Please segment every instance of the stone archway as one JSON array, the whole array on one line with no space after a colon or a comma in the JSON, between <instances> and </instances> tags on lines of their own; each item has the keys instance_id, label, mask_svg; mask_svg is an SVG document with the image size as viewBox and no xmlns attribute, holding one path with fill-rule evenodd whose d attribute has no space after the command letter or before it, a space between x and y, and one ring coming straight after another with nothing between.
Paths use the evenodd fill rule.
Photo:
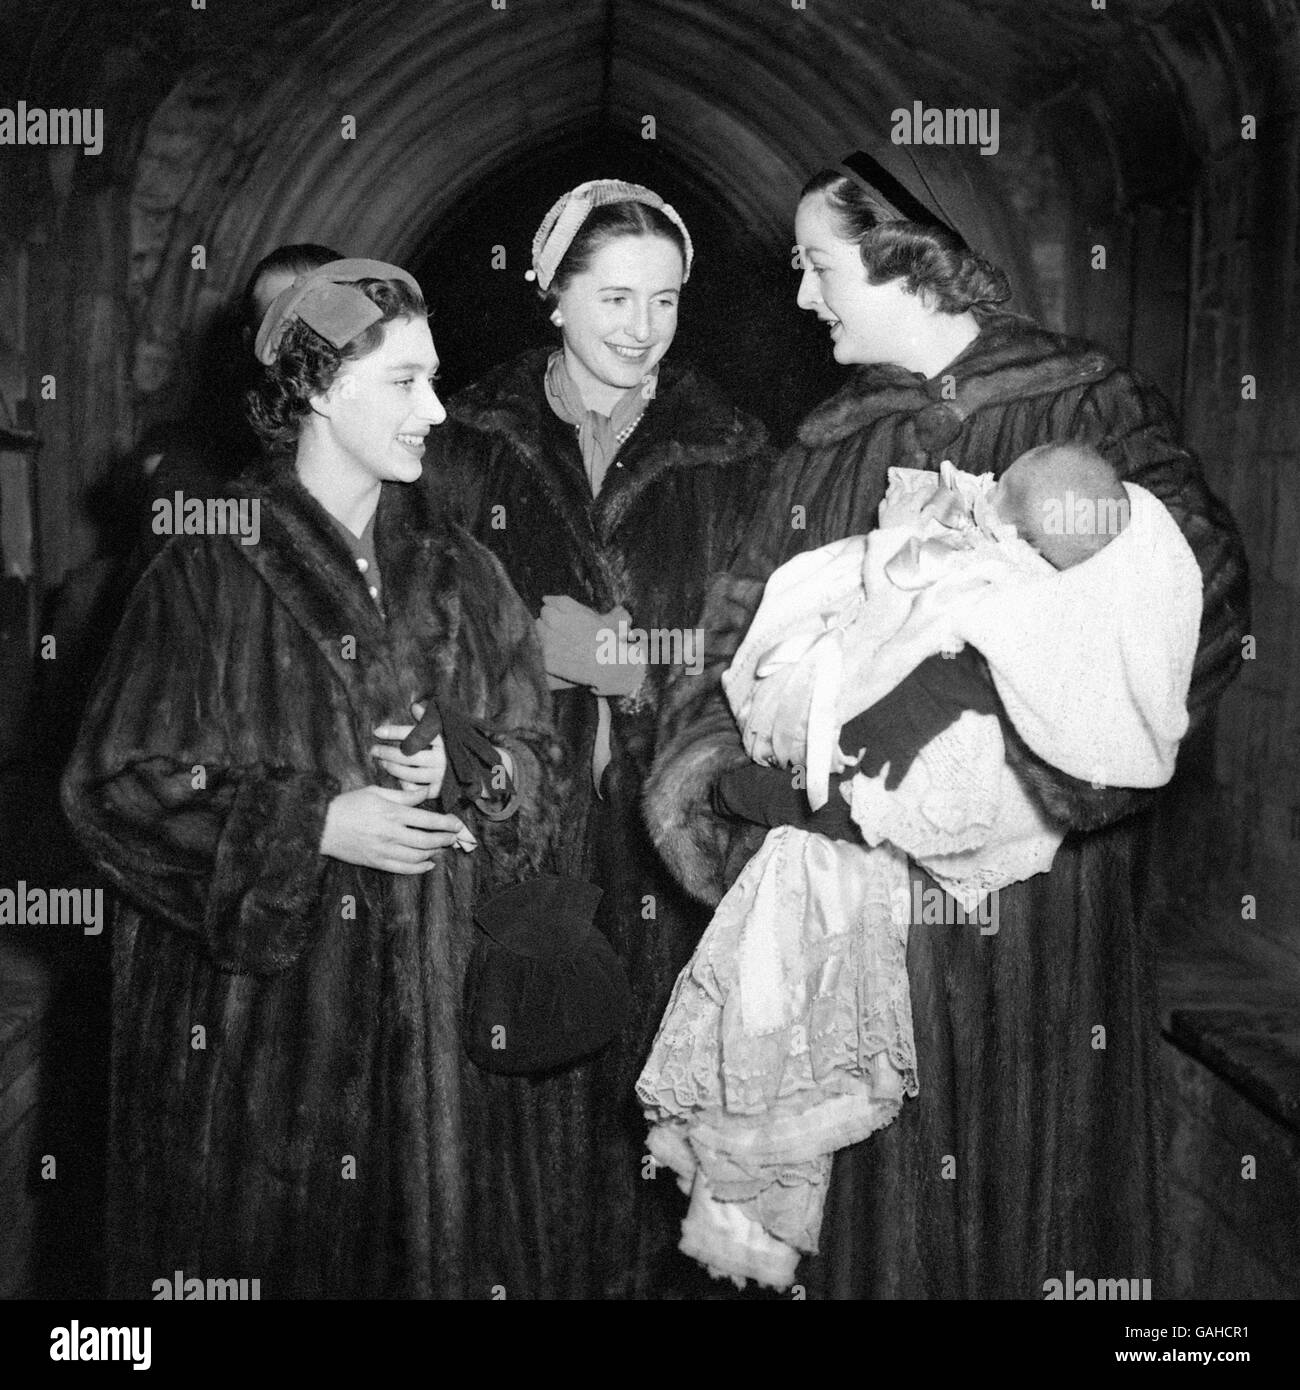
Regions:
<instances>
[{"instance_id":1,"label":"stone archway","mask_svg":"<svg viewBox=\"0 0 1300 1390\"><path fill-rule=\"evenodd\" d=\"M1025 306L1054 326L1091 336L1156 379L1174 401L1212 487L1233 507L1251 550L1258 657L1223 701L1215 746L1170 808L1164 886L1203 922L1295 952L1293 903L1300 886L1297 591L1300 587L1300 340L1293 330L1300 291L1300 3L1296 0L979 0L580 0L115 0L9 0L0 62L0 101L105 108L104 154L0 147L0 418L0 452L37 433L37 586L53 587L92 550L82 496L149 421L186 412L196 379L195 343L265 249L308 238L432 266L449 239L487 237L491 190L543 196L530 164L591 156L608 139L627 151L653 116L656 169L717 216L713 243L784 269L794 190L815 164L886 132L890 110L913 103L999 109L1002 147L996 160L933 149L929 173L944 189L974 178L978 219L967 234L1009 268ZM0 655L0 675L31 666L25 630ZM1222 1191L1206 1158L1203 1178L1217 1214ZM1095 246L1108 251L1105 274L1090 264ZM25 782L14 803L32 820ZM1182 1157L1206 1148L1196 1130Z\"/></svg>"},{"instance_id":2,"label":"stone archway","mask_svg":"<svg viewBox=\"0 0 1300 1390\"><path fill-rule=\"evenodd\" d=\"M1187 230L1206 153L1229 144L1221 114L1270 82L1253 25L1224 18L1210 0L1177 9L1149 0L1103 15L1069 0L1048 0L1030 12L1012 0L864 6L857 0L822 0L810 7L682 0L507 0L504 10L480 0L431 7L417 0L335 0L321 7L296 0L228 0L200 14L138 0L89 17L44 4L42 53L56 49L50 29L82 35L60 61L47 99L106 105L108 146L102 160L58 170L30 151L18 163L29 198L5 222L5 264L27 261L28 332L23 367L33 404L47 373L74 385L60 408L36 410L48 460L40 524L46 583L54 583L91 548L77 505L85 486L151 422L186 412L196 367L194 344L264 250L289 240L322 240L401 259L420 252L471 194L549 150L588 145L604 132L639 140L651 116L658 156L778 264L788 264L788 218L800 180L827 157L886 134L891 109L915 102L997 108L1002 116L1000 157L927 148L927 173L940 190L975 183L970 238L1007 266L1025 308L1059 327L1088 332L1125 358L1136 344L1159 345L1167 389L1178 395L1187 323L1178 295L1194 276ZM1094 276L1084 252L1097 239L1112 247L1111 274ZM1165 286L1157 296L1134 293L1135 268Z\"/></svg>"},{"instance_id":3,"label":"stone archway","mask_svg":"<svg viewBox=\"0 0 1300 1390\"><path fill-rule=\"evenodd\" d=\"M185 345L268 247L294 240L324 241L399 259L408 257L467 195L544 151L579 145L601 132L631 140L651 135L660 161L726 209L757 245L786 260L791 214L799 186L811 171L888 128L888 110L910 99L918 81L900 43L859 46L845 42L831 13L758 15L744 5L570 3L561 23L553 7L497 11L485 5L450 10L393 0L366 9L366 44L359 45L346 14L313 36L265 83L232 65L197 70L170 92L148 125L132 189L131 299L135 310L135 383L143 409L165 408L184 374ZM1039 308L1038 284L1025 233L1003 185L1016 183L967 151L926 150L927 167L938 189L973 186L971 239L1010 267L1027 311ZM199 276L190 264L195 246L205 247L208 268ZM832 79L823 67L828 49L841 66ZM710 63L707 55L726 51L727 62Z\"/></svg>"}]
</instances>

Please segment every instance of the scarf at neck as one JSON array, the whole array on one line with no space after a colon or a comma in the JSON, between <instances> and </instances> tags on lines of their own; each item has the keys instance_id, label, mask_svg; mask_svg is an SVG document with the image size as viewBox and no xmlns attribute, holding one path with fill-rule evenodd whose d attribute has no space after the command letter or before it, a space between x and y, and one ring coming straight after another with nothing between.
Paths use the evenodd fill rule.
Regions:
<instances>
[{"instance_id":1,"label":"scarf at neck","mask_svg":"<svg viewBox=\"0 0 1300 1390\"><path fill-rule=\"evenodd\" d=\"M559 418L577 427L579 445L587 477L594 497L598 495L605 476L619 449L636 428L644 414L648 401L653 398L657 365L642 383L623 392L609 416L588 409L567 367L563 348L553 352L548 361L545 377L545 392L548 403Z\"/></svg>"}]
</instances>

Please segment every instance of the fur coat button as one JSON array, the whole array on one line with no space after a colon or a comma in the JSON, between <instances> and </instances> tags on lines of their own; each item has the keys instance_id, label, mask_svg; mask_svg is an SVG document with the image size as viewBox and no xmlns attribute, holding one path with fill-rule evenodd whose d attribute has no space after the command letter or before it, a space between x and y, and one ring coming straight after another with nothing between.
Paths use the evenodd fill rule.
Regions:
<instances>
[{"instance_id":1,"label":"fur coat button","mask_svg":"<svg viewBox=\"0 0 1300 1390\"><path fill-rule=\"evenodd\" d=\"M914 424L917 441L923 449L932 454L947 447L961 432L963 423L961 418L945 404L937 402L924 407L915 415Z\"/></svg>"}]
</instances>

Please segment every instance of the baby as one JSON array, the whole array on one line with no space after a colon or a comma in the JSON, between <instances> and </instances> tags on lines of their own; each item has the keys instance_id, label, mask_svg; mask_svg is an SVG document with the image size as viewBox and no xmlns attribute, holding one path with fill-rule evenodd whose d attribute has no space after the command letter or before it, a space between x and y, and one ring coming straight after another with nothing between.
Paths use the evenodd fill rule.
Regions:
<instances>
[{"instance_id":1,"label":"baby","mask_svg":"<svg viewBox=\"0 0 1300 1390\"><path fill-rule=\"evenodd\" d=\"M853 722L930 656L972 645L986 661L1002 708L1034 753L1072 775L1129 787L1167 782L1187 722L1185 704L1200 619L1201 572L1175 523L1152 493L1120 481L1108 462L1088 446L1063 442L1018 457L996 482L943 465L939 473L894 469L876 530L796 557L772 574L757 614L723 681L751 760L767 768L802 769L812 810L842 796L861 839L853 843L777 824L721 903L678 983L637 1089L652 1125L647 1145L692 1197L680 1247L716 1273L788 1288L801 1252L815 1252L833 1151L888 1125L917 1085L905 959L910 899L909 858L924 867L969 913L995 890L1047 869L1062 838L1007 765L998 714L967 707L919 750L901 779L860 772Z\"/></svg>"},{"instance_id":2,"label":"baby","mask_svg":"<svg viewBox=\"0 0 1300 1390\"><path fill-rule=\"evenodd\" d=\"M998 520L1009 525L1059 571L1089 559L1128 525L1129 497L1113 466L1092 447L1074 443L1047 444L1027 451L1012 462L995 486L990 501Z\"/></svg>"}]
</instances>

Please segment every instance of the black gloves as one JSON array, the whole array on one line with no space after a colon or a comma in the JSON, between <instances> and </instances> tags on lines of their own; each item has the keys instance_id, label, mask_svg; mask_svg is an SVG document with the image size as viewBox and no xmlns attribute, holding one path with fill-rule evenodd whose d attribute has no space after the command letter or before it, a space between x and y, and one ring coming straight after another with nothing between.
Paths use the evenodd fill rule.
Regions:
<instances>
[{"instance_id":1,"label":"black gloves","mask_svg":"<svg viewBox=\"0 0 1300 1390\"><path fill-rule=\"evenodd\" d=\"M447 770L438 799L439 811L451 815L462 802L471 802L490 820L506 819L518 806L515 790L501 763L500 756L479 725L454 701L436 699L431 695L426 698L426 712L400 745L401 751L408 756L430 746L441 733L447 759ZM493 777L499 768L505 781L504 793L493 787Z\"/></svg>"},{"instance_id":2,"label":"black gloves","mask_svg":"<svg viewBox=\"0 0 1300 1390\"><path fill-rule=\"evenodd\" d=\"M826 806L816 813L810 809L805 791L793 785L793 775L790 769L749 764L721 775L714 787L713 806L721 814L769 827L788 825L835 839L856 840L861 838L851 819L848 806L838 791L843 776L832 776L830 780L830 798Z\"/></svg>"},{"instance_id":3,"label":"black gloves","mask_svg":"<svg viewBox=\"0 0 1300 1390\"><path fill-rule=\"evenodd\" d=\"M969 645L953 657L931 656L872 707L846 722L840 733L840 748L851 756L864 752L857 770L869 776L877 776L887 762L890 766L885 785L890 792L897 788L921 749L968 710L995 715L1000 705L983 660Z\"/></svg>"},{"instance_id":4,"label":"black gloves","mask_svg":"<svg viewBox=\"0 0 1300 1390\"><path fill-rule=\"evenodd\" d=\"M850 756L863 752L858 768L831 778L829 803L815 814L809 808L805 791L794 786L791 770L750 764L722 775L715 786L712 804L719 813L770 827L785 824L834 839L855 840L860 838L838 787L857 772L876 777L888 762L886 790L896 790L921 749L958 719L964 710L995 715L1001 706L982 658L969 646L953 657L933 656L923 662L889 694L842 726L839 747Z\"/></svg>"}]
</instances>

